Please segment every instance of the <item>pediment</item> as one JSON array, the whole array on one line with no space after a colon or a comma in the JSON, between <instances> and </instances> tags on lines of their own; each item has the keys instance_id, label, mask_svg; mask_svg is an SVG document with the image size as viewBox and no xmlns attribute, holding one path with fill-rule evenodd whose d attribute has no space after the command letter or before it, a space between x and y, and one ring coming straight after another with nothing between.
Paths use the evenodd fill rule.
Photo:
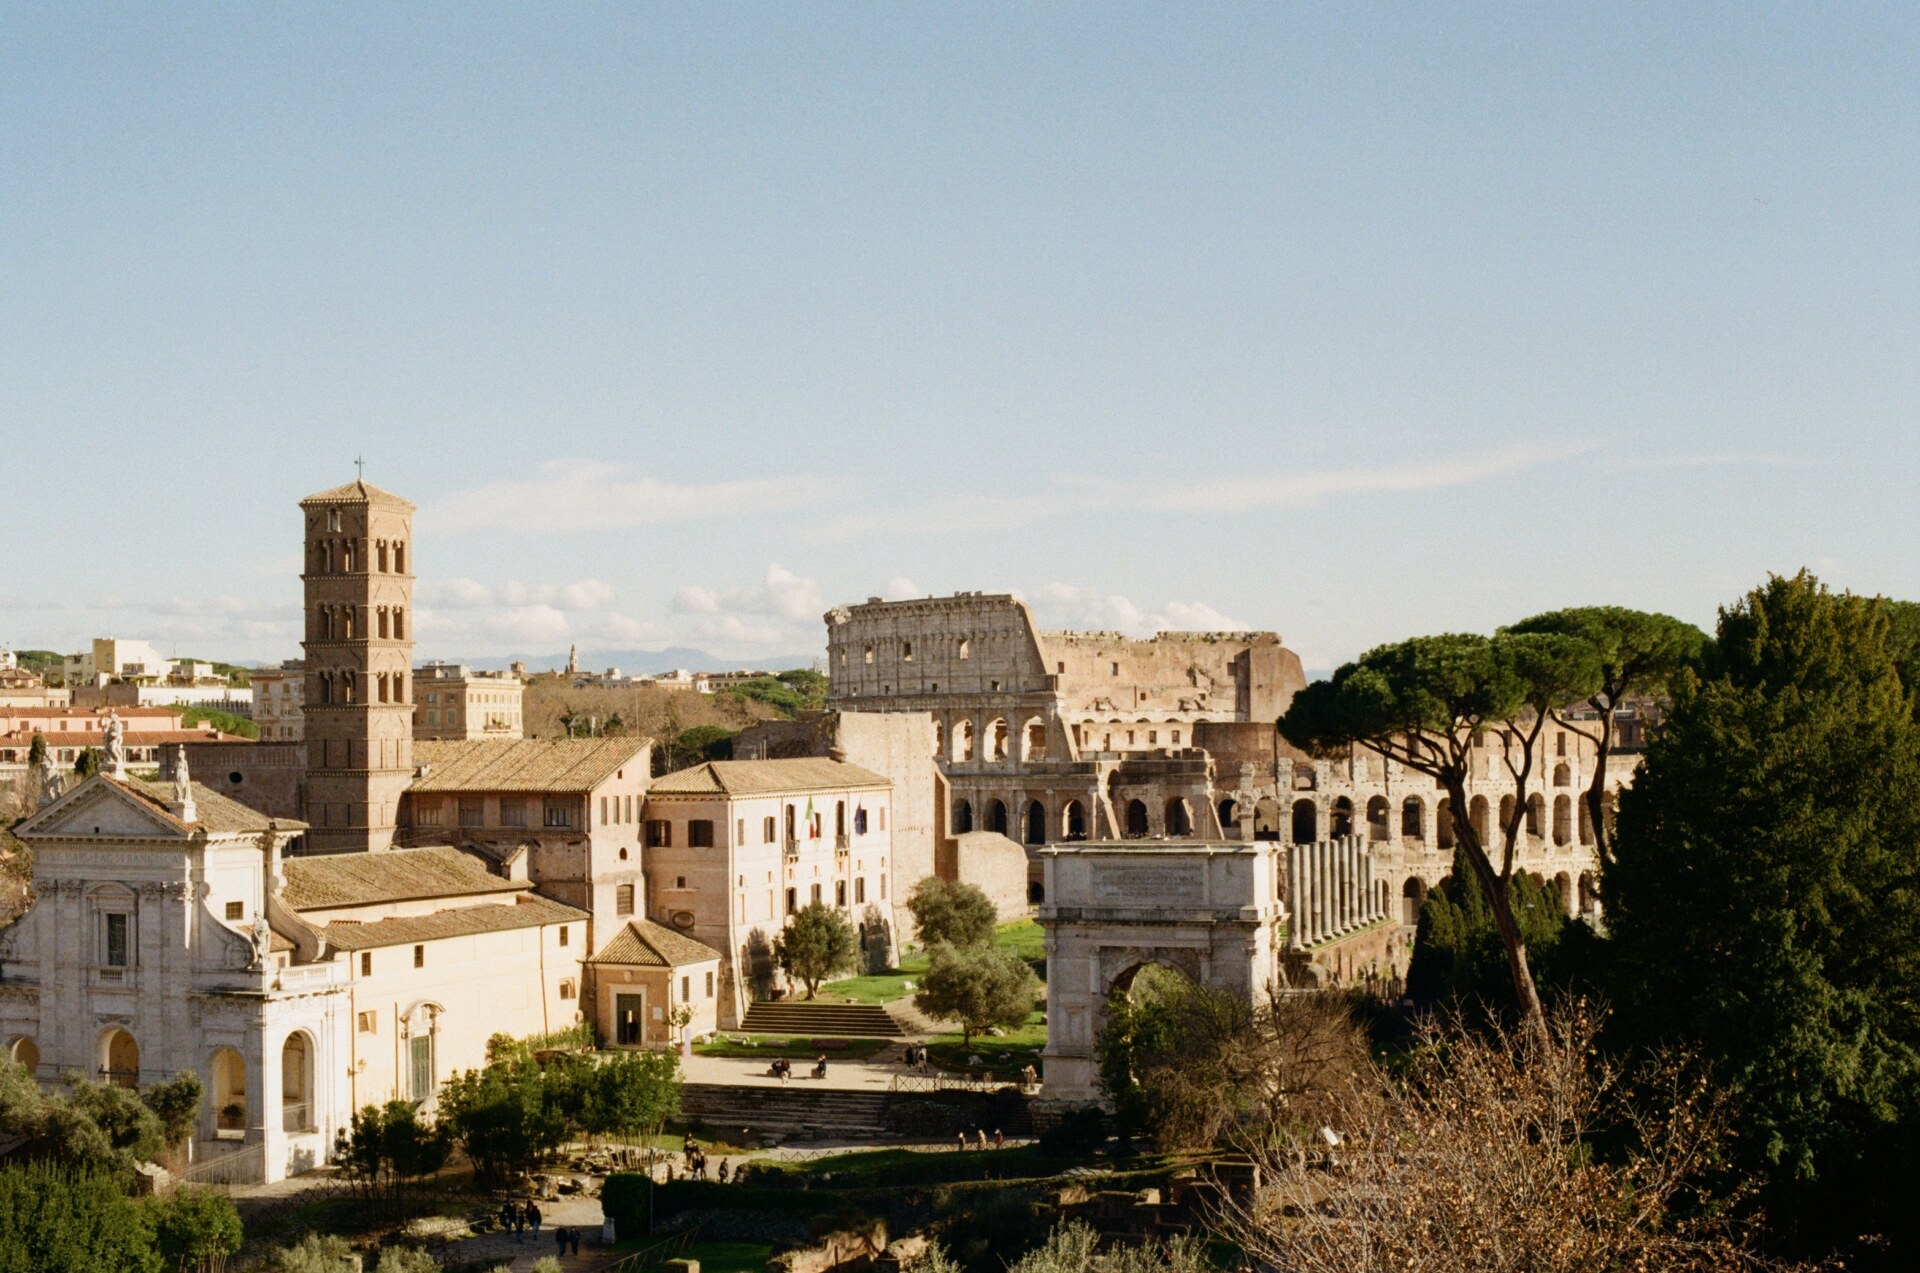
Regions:
<instances>
[{"instance_id":1,"label":"pediment","mask_svg":"<svg viewBox=\"0 0 1920 1273\"><path fill-rule=\"evenodd\" d=\"M20 838L27 841L73 837L115 837L139 839L165 838L185 840L191 837L181 826L136 796L104 777L96 776L84 782L26 820L14 832Z\"/></svg>"}]
</instances>

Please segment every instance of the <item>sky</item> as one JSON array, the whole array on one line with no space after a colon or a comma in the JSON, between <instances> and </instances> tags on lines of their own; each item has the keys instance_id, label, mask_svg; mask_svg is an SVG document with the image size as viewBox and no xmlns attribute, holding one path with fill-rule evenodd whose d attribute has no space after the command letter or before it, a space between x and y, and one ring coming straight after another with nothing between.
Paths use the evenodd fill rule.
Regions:
<instances>
[{"instance_id":1,"label":"sky","mask_svg":"<svg viewBox=\"0 0 1920 1273\"><path fill-rule=\"evenodd\" d=\"M695 647L738 661L819 650L828 605L974 589L1023 595L1047 627L1274 629L1317 670L1404 635L1491 628L1562 604L1630 604L1702 623L1770 573L1807 568L1851 590L1919 598L1920 7L1805 5L469 5L9 5L0 12L0 644L70 650L96 635L147 637L171 653L259 662L298 654L300 497L364 474L415 502L420 657Z\"/></svg>"}]
</instances>

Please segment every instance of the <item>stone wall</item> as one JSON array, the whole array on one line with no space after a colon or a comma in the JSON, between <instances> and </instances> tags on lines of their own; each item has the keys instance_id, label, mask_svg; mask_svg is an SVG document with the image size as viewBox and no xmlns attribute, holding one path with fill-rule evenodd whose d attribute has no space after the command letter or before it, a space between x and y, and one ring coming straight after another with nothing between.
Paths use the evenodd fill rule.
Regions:
<instances>
[{"instance_id":1,"label":"stone wall","mask_svg":"<svg viewBox=\"0 0 1920 1273\"><path fill-rule=\"evenodd\" d=\"M936 874L948 882L970 884L981 889L993 902L1002 924L1022 918L1027 914L1030 880L1037 878L1039 864L1030 862L1027 850L1005 836L989 832L971 832L949 839L938 856Z\"/></svg>"},{"instance_id":2,"label":"stone wall","mask_svg":"<svg viewBox=\"0 0 1920 1273\"><path fill-rule=\"evenodd\" d=\"M250 742L242 743L185 743L189 770L193 780L275 819L304 820L304 783L306 768L306 745L298 742Z\"/></svg>"}]
</instances>

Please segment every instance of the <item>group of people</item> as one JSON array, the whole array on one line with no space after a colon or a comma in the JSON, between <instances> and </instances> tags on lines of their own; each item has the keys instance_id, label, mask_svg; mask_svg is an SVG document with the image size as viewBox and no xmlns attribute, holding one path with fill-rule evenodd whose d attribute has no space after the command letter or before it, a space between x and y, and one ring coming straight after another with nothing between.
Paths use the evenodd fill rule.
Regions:
<instances>
[{"instance_id":1,"label":"group of people","mask_svg":"<svg viewBox=\"0 0 1920 1273\"><path fill-rule=\"evenodd\" d=\"M511 1199L504 1201L499 1214L499 1219L503 1232L511 1232L517 1242L522 1241L529 1230L536 1235L540 1232L543 1222L543 1215L536 1201L529 1197L524 1204L517 1204ZM576 1255L579 1249L579 1234L577 1229L562 1226L553 1231L558 1255L565 1256L570 1249Z\"/></svg>"},{"instance_id":2,"label":"group of people","mask_svg":"<svg viewBox=\"0 0 1920 1273\"><path fill-rule=\"evenodd\" d=\"M999 1149L1004 1146L1004 1135L1000 1129L995 1129L990 1139L985 1129L977 1129L974 1135L978 1150ZM957 1133L957 1149L963 1153L969 1148L969 1138L963 1129Z\"/></svg>"},{"instance_id":3,"label":"group of people","mask_svg":"<svg viewBox=\"0 0 1920 1273\"><path fill-rule=\"evenodd\" d=\"M790 1080L792 1072L791 1061L783 1056L775 1059L770 1063L769 1074L784 1082ZM824 1080L827 1074L827 1056L823 1053L817 1056L812 1073L813 1079Z\"/></svg>"},{"instance_id":4,"label":"group of people","mask_svg":"<svg viewBox=\"0 0 1920 1273\"><path fill-rule=\"evenodd\" d=\"M925 1072L928 1066L928 1050L925 1044L917 1042L909 1042L904 1051L904 1061L908 1068L916 1072Z\"/></svg>"},{"instance_id":5,"label":"group of people","mask_svg":"<svg viewBox=\"0 0 1920 1273\"><path fill-rule=\"evenodd\" d=\"M690 1179L703 1180L708 1179L708 1157L691 1134L687 1134L683 1142L683 1148L686 1170ZM723 1157L718 1164L716 1178L721 1183L727 1183L729 1176L729 1163Z\"/></svg>"}]
</instances>

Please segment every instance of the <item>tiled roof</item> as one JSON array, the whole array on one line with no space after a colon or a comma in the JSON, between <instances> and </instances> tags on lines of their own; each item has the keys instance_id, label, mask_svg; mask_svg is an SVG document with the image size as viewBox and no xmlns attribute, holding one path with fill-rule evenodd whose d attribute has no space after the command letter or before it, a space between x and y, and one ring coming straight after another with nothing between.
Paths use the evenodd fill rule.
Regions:
<instances>
[{"instance_id":1,"label":"tiled roof","mask_svg":"<svg viewBox=\"0 0 1920 1273\"><path fill-rule=\"evenodd\" d=\"M0 707L0 717L36 718L41 717L95 717L104 724L109 708L37 707ZM147 717L178 717L183 713L180 707L142 706L119 706L110 710L124 719Z\"/></svg>"},{"instance_id":2,"label":"tiled roof","mask_svg":"<svg viewBox=\"0 0 1920 1273\"><path fill-rule=\"evenodd\" d=\"M306 824L290 819L274 819L197 782L191 782L196 818L193 824L184 823L167 809L174 796L171 781L148 782L136 779L117 779L102 775L139 799L146 806L183 830L193 825L213 833L254 833L266 831L271 825L283 833L290 834L305 830Z\"/></svg>"},{"instance_id":3,"label":"tiled roof","mask_svg":"<svg viewBox=\"0 0 1920 1273\"><path fill-rule=\"evenodd\" d=\"M649 786L648 795L686 795L719 794L738 796L891 787L889 779L861 767L825 758L802 758L781 760L711 761L658 778Z\"/></svg>"},{"instance_id":4,"label":"tiled roof","mask_svg":"<svg viewBox=\"0 0 1920 1273\"><path fill-rule=\"evenodd\" d=\"M311 495L299 502L303 505L330 503L353 503L368 502L398 505L412 511L415 506L399 496L360 480L352 482Z\"/></svg>"},{"instance_id":5,"label":"tiled roof","mask_svg":"<svg viewBox=\"0 0 1920 1273\"><path fill-rule=\"evenodd\" d=\"M222 733L217 731L196 729L143 731L129 729L122 738L127 747L167 745L181 743L239 743L252 741L241 736ZM30 745L33 733L39 733L49 747L99 747L104 741L103 731L35 731L18 730L0 736L5 741Z\"/></svg>"},{"instance_id":6,"label":"tiled roof","mask_svg":"<svg viewBox=\"0 0 1920 1273\"><path fill-rule=\"evenodd\" d=\"M282 862L286 878L284 900L296 910L315 910L427 898L520 892L528 885L491 874L479 860L453 847L427 847L379 852L290 857Z\"/></svg>"},{"instance_id":7,"label":"tiled roof","mask_svg":"<svg viewBox=\"0 0 1920 1273\"><path fill-rule=\"evenodd\" d=\"M676 967L721 959L720 952L692 938L648 920L635 919L628 921L600 951L590 959L589 963L657 967Z\"/></svg>"},{"instance_id":8,"label":"tiled roof","mask_svg":"<svg viewBox=\"0 0 1920 1273\"><path fill-rule=\"evenodd\" d=\"M452 907L421 916L391 918L368 923L332 922L324 927L324 935L333 947L350 951L422 942L436 939L573 922L589 918L586 912L555 901L529 894L512 903Z\"/></svg>"},{"instance_id":9,"label":"tiled roof","mask_svg":"<svg viewBox=\"0 0 1920 1273\"><path fill-rule=\"evenodd\" d=\"M417 793L483 792L584 793L625 767L645 764L649 740L632 738L562 739L423 741L414 743L413 756L419 775L409 789Z\"/></svg>"}]
</instances>

